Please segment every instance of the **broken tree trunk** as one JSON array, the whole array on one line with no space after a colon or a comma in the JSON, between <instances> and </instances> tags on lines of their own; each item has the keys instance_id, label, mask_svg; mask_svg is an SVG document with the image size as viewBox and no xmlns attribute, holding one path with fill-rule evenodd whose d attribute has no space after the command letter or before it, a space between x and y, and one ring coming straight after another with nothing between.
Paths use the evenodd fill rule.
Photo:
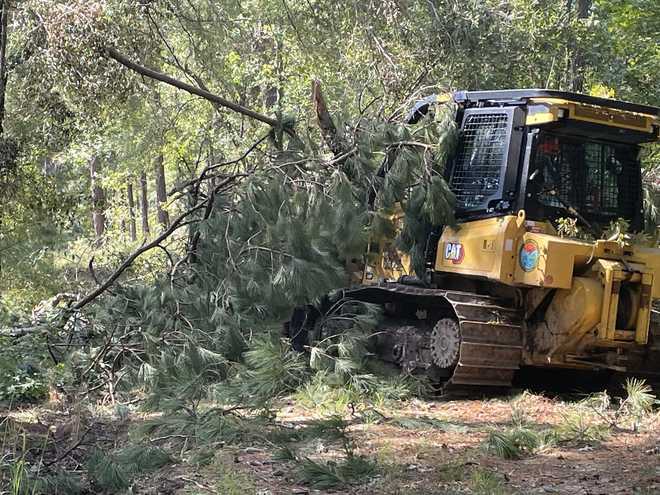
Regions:
<instances>
[{"instance_id":1,"label":"broken tree trunk","mask_svg":"<svg viewBox=\"0 0 660 495\"><path fill-rule=\"evenodd\" d=\"M311 97L312 101L321 131L323 139L335 156L341 155L343 151L343 147L339 139L336 127L328 110L326 102L322 94L319 80L312 81L312 93Z\"/></svg>"}]
</instances>

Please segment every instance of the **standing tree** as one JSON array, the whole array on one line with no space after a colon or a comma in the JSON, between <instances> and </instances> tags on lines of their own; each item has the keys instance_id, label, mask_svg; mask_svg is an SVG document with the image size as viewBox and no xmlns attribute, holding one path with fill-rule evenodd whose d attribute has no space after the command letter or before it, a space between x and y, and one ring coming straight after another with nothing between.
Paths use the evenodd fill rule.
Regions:
<instances>
[{"instance_id":1,"label":"standing tree","mask_svg":"<svg viewBox=\"0 0 660 495\"><path fill-rule=\"evenodd\" d=\"M159 152L154 161L154 171L156 191L156 199L157 217L162 229L166 229L169 225L169 214L166 208L167 197L165 173L164 162L164 158L162 152Z\"/></svg>"},{"instance_id":2,"label":"standing tree","mask_svg":"<svg viewBox=\"0 0 660 495\"><path fill-rule=\"evenodd\" d=\"M89 161L89 166L91 182L92 218L95 235L95 241L96 245L102 244L105 231L106 222L105 207L106 200L105 197L105 192L99 181L100 177L100 161L97 155L93 155Z\"/></svg>"},{"instance_id":3,"label":"standing tree","mask_svg":"<svg viewBox=\"0 0 660 495\"><path fill-rule=\"evenodd\" d=\"M133 187L133 178L129 177L126 187L127 201L128 205L129 221L129 233L131 241L137 241L136 222L135 201Z\"/></svg>"},{"instance_id":4,"label":"standing tree","mask_svg":"<svg viewBox=\"0 0 660 495\"><path fill-rule=\"evenodd\" d=\"M148 237L150 232L149 221L148 189L147 177L146 172L142 171L140 175L140 205L142 224L142 233L144 238Z\"/></svg>"},{"instance_id":5,"label":"standing tree","mask_svg":"<svg viewBox=\"0 0 660 495\"><path fill-rule=\"evenodd\" d=\"M9 10L9 0L0 0L1 4L0 19L0 134L4 133L5 102L6 98L7 68L7 58L6 53Z\"/></svg>"}]
</instances>

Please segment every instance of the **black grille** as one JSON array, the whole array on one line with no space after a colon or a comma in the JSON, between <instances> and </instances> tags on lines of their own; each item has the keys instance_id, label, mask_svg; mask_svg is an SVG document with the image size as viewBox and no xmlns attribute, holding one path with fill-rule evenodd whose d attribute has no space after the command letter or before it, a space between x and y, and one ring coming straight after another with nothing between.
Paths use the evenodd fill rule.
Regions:
<instances>
[{"instance_id":1,"label":"black grille","mask_svg":"<svg viewBox=\"0 0 660 495\"><path fill-rule=\"evenodd\" d=\"M558 208L574 207L589 221L604 223L620 217L632 221L636 216L640 192L640 178L636 146L597 142L576 138L545 133L540 136L533 166L541 175L539 182L541 185L537 200L543 205ZM550 192L555 190L557 198ZM562 216L571 216L565 212Z\"/></svg>"},{"instance_id":2,"label":"black grille","mask_svg":"<svg viewBox=\"0 0 660 495\"><path fill-rule=\"evenodd\" d=\"M474 209L486 206L489 200L498 194L501 190L502 170L507 149L508 129L508 113L481 113L467 116L463 125L462 140L457 154L451 179L451 188L456 195L458 207L464 209Z\"/></svg>"}]
</instances>

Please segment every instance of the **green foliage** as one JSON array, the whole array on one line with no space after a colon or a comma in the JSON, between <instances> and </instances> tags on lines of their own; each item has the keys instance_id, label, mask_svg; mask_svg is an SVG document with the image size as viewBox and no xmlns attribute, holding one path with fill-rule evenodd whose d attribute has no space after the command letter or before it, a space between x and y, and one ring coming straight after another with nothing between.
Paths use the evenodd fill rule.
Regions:
<instances>
[{"instance_id":1,"label":"green foliage","mask_svg":"<svg viewBox=\"0 0 660 495\"><path fill-rule=\"evenodd\" d=\"M562 237L577 238L580 234L580 228L577 223L577 218L559 218L557 221L557 233Z\"/></svg>"},{"instance_id":2,"label":"green foliage","mask_svg":"<svg viewBox=\"0 0 660 495\"><path fill-rule=\"evenodd\" d=\"M250 441L262 441L270 435L277 435L280 431L271 428L270 416L265 414L241 416L230 408L210 408L195 414L185 411L167 414L144 421L132 433L136 440L146 437L171 437L181 439L184 447L205 447L212 446L219 442L227 444Z\"/></svg>"},{"instance_id":3,"label":"green foliage","mask_svg":"<svg viewBox=\"0 0 660 495\"><path fill-rule=\"evenodd\" d=\"M449 422L425 416L420 416L416 417L395 417L389 420L388 422L400 428L414 430L428 430L435 429L448 432L465 433L468 431L468 427L460 425L453 424Z\"/></svg>"},{"instance_id":4,"label":"green foliage","mask_svg":"<svg viewBox=\"0 0 660 495\"><path fill-rule=\"evenodd\" d=\"M630 230L630 226L629 222L619 217L616 221L612 221L607 229L604 234L604 238L615 240L621 242L625 240Z\"/></svg>"},{"instance_id":5,"label":"green foliage","mask_svg":"<svg viewBox=\"0 0 660 495\"><path fill-rule=\"evenodd\" d=\"M516 426L500 431L491 431L488 436L485 442L484 447L486 451L504 459L519 459L535 453L544 443L542 435L528 427Z\"/></svg>"},{"instance_id":6,"label":"green foliage","mask_svg":"<svg viewBox=\"0 0 660 495\"><path fill-rule=\"evenodd\" d=\"M84 493L81 482L78 475L67 473L58 473L53 475L41 476L34 481L32 489L30 491L30 495L79 495Z\"/></svg>"},{"instance_id":7,"label":"green foliage","mask_svg":"<svg viewBox=\"0 0 660 495\"><path fill-rule=\"evenodd\" d=\"M483 445L485 451L506 459L519 459L536 453L546 447L559 444L577 447L596 445L610 437L613 428L620 428L626 423L630 423L631 431L637 431L658 402L651 389L643 380L630 379L626 380L626 397L619 400L619 404L615 408L606 392L587 397L578 403L562 416L560 423L551 429L534 429L529 425L522 409L513 404L511 426L501 430L492 430Z\"/></svg>"},{"instance_id":8,"label":"green foliage","mask_svg":"<svg viewBox=\"0 0 660 495\"><path fill-rule=\"evenodd\" d=\"M87 470L93 483L103 490L107 490L115 492L127 489L129 487L130 477L127 468L126 468L100 451L96 451L89 458L87 464Z\"/></svg>"},{"instance_id":9,"label":"green foliage","mask_svg":"<svg viewBox=\"0 0 660 495\"><path fill-rule=\"evenodd\" d=\"M239 471L233 466L228 466L224 463L220 464L218 463L213 465L214 477L216 478L215 487L216 493L220 493L224 495L243 495L247 493L251 493L256 492L256 488L252 479L246 474Z\"/></svg>"},{"instance_id":10,"label":"green foliage","mask_svg":"<svg viewBox=\"0 0 660 495\"><path fill-rule=\"evenodd\" d=\"M199 210L182 229L127 270L106 296L67 327L48 322L44 333L0 345L0 402L41 400L50 386L62 391L80 385L92 395L105 393L111 378L114 396L144 391L147 409L168 412L144 425L152 433L180 435L203 444L256 437L265 420L228 413L233 405L260 412L274 398L294 393L306 406L337 414L408 397L417 384L411 377L388 378L373 364L369 338L380 316L370 307L339 306L324 317L306 355L293 353L277 335L292 306L314 304L332 289L348 285L347 260L360 259L368 241L397 236L397 247L410 253L416 273L423 276L426 239L434 227L453 224L454 198L443 177L457 137L454 106L444 104L413 126L402 123L416 98L454 88L549 87L568 90L581 77L585 90L652 104L659 103L655 76L660 68L653 30L657 1L595 0L587 18L579 18L572 3L523 0L472 2L361 2L360 7L342 2L274 2L270 0L159 2L28 0L11 4L6 105L0 140L0 325L26 323L33 305L63 290L84 293L98 285L86 268L93 258L97 278L108 277L126 255L161 229L155 218L154 159L163 159L172 217L206 197L215 186L237 174L216 196L208 218ZM129 58L279 119L274 129L133 73L105 56L104 48L113 46ZM89 470L99 487L122 489L147 460L124 453L95 454ZM322 80L342 156L329 153L318 127L306 117L312 79ZM131 242L126 228L131 219L125 190L143 173L147 175L150 231ZM657 148L645 150L644 195L648 240L658 242ZM311 475L346 485L370 469L353 453L336 465L310 460ZM603 413L613 421L627 421L639 429L650 405L647 390L632 384L628 399ZM92 235L89 162L94 156L103 166L96 181L105 191L106 230L100 243ZM535 451L534 431L516 419L503 438L493 437L494 449L522 456ZM590 441L596 436L587 420L570 420L557 437L562 441ZM198 187L182 187L207 167L210 177ZM211 397L228 408L206 411L203 403ZM47 334L60 365L53 367L45 343ZM73 483L51 480L65 492L76 493ZM447 427L419 418L415 427ZM247 158L231 161L253 143L257 143ZM576 225L566 224L559 233L575 236ZM198 236L194 257L185 251ZM241 483L229 478L222 491ZM375 177L381 166L390 170L384 177ZM402 211L400 226L390 219ZM339 428L321 426L329 435Z\"/></svg>"},{"instance_id":11,"label":"green foliage","mask_svg":"<svg viewBox=\"0 0 660 495\"><path fill-rule=\"evenodd\" d=\"M41 401L47 396L49 380L41 364L47 363L45 344L43 337L31 335L17 338L7 337L0 337L0 402L8 404L28 403Z\"/></svg>"},{"instance_id":12,"label":"green foliage","mask_svg":"<svg viewBox=\"0 0 660 495\"><path fill-rule=\"evenodd\" d=\"M597 444L606 439L610 433L610 426L597 421L586 410L580 408L563 416L560 424L556 427L552 433L554 439L558 442L579 446L592 445Z\"/></svg>"},{"instance_id":13,"label":"green foliage","mask_svg":"<svg viewBox=\"0 0 660 495\"><path fill-rule=\"evenodd\" d=\"M556 441L553 432L547 430L541 431L536 430L529 424L524 411L515 400L512 405L511 422L511 426L497 430L494 429L490 431L488 436L482 446L485 451L505 459L520 459L534 454Z\"/></svg>"},{"instance_id":14,"label":"green foliage","mask_svg":"<svg viewBox=\"0 0 660 495\"><path fill-rule=\"evenodd\" d=\"M25 490L28 480L27 465L25 459L25 455L26 451L25 446L25 435L23 435L23 446L20 459L15 460L10 470L10 485L11 495L21 495Z\"/></svg>"}]
</instances>

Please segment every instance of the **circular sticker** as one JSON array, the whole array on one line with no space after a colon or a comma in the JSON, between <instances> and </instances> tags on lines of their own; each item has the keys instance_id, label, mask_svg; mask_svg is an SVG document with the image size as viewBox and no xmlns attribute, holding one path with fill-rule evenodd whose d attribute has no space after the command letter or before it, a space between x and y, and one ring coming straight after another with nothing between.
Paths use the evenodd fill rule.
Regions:
<instances>
[{"instance_id":1,"label":"circular sticker","mask_svg":"<svg viewBox=\"0 0 660 495\"><path fill-rule=\"evenodd\" d=\"M539 249L537 244L534 240L529 240L524 243L521 247L519 255L519 263L522 269L526 272L532 271L537 267L539 258Z\"/></svg>"}]
</instances>

